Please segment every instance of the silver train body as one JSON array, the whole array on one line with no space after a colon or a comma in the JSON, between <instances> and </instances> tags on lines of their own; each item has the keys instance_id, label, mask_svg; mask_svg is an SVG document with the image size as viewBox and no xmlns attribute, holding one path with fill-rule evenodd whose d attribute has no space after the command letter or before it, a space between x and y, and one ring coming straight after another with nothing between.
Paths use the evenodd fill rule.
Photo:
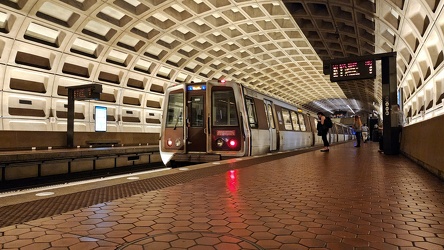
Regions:
<instances>
[{"instance_id":1,"label":"silver train body","mask_svg":"<svg viewBox=\"0 0 444 250\"><path fill-rule=\"evenodd\" d=\"M238 83L215 80L201 83L180 84L166 89L159 145L162 161L167 165L177 162L207 162L236 157L266 154L270 152L286 151L322 145L321 137L316 134L317 117L294 106L245 87ZM352 139L351 130L346 126L335 123L329 133L330 143L341 142Z\"/></svg>"}]
</instances>

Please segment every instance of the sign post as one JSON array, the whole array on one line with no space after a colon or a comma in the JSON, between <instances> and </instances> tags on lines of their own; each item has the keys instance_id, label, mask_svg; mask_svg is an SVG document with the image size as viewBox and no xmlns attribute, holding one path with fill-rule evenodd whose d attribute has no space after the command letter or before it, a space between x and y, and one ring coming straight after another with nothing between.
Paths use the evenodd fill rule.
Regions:
<instances>
[{"instance_id":1,"label":"sign post","mask_svg":"<svg viewBox=\"0 0 444 250\"><path fill-rule=\"evenodd\" d=\"M391 122L392 116L396 116L396 113L393 113L394 109L394 106L397 106L397 85L396 62L396 54L395 56L382 58L382 85L383 107L383 144L384 154L393 155L399 153L399 132L397 132L397 124L392 124Z\"/></svg>"},{"instance_id":2,"label":"sign post","mask_svg":"<svg viewBox=\"0 0 444 250\"><path fill-rule=\"evenodd\" d=\"M391 53L386 53L329 60L324 62L323 68L324 74L330 74L330 80L333 82L363 79L371 79L376 77L375 62L377 60L381 60L382 89L383 121L383 148L385 154L397 154L399 150L399 137L396 126L391 123L393 112L393 107L397 105L397 90L396 57L396 52L389 52Z\"/></svg>"},{"instance_id":3,"label":"sign post","mask_svg":"<svg viewBox=\"0 0 444 250\"><path fill-rule=\"evenodd\" d=\"M67 147L72 148L74 147L73 143L74 139L74 117L75 111L74 100L96 100L100 99L100 95L102 92L102 86L99 84L87 84L85 85L72 86L66 87L68 90L68 101L67 134Z\"/></svg>"}]
</instances>

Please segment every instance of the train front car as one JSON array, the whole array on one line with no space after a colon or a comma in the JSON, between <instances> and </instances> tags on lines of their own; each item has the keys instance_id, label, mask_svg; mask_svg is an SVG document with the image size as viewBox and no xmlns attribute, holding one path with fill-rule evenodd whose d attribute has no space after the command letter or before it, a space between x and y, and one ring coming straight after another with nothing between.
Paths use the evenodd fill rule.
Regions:
<instances>
[{"instance_id":1,"label":"train front car","mask_svg":"<svg viewBox=\"0 0 444 250\"><path fill-rule=\"evenodd\" d=\"M172 165L176 162L208 162L215 161L227 158L243 156L248 154L248 140L245 140L247 128L242 115L245 111L245 107L241 85L233 82L217 81L208 81L210 82L181 84L168 88L165 94L165 98L162 121L162 127L159 148L161 154L162 160L165 165Z\"/></svg>"}]
</instances>

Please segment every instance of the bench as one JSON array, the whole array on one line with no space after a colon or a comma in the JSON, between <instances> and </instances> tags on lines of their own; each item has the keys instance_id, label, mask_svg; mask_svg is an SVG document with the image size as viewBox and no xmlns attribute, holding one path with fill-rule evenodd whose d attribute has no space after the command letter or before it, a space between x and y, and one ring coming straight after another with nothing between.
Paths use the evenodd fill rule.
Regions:
<instances>
[{"instance_id":1,"label":"bench","mask_svg":"<svg viewBox=\"0 0 444 250\"><path fill-rule=\"evenodd\" d=\"M87 144L91 146L112 146L120 144L120 141L115 139L98 139L96 140L90 140L86 141Z\"/></svg>"}]
</instances>

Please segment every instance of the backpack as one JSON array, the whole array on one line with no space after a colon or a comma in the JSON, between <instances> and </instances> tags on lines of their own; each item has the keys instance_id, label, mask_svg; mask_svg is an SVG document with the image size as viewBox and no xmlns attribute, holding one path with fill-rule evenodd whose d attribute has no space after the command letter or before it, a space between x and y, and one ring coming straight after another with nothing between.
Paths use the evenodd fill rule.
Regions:
<instances>
[{"instance_id":1,"label":"backpack","mask_svg":"<svg viewBox=\"0 0 444 250\"><path fill-rule=\"evenodd\" d=\"M332 128L333 124L331 118L329 117L325 117L324 123L325 127L330 128Z\"/></svg>"}]
</instances>

